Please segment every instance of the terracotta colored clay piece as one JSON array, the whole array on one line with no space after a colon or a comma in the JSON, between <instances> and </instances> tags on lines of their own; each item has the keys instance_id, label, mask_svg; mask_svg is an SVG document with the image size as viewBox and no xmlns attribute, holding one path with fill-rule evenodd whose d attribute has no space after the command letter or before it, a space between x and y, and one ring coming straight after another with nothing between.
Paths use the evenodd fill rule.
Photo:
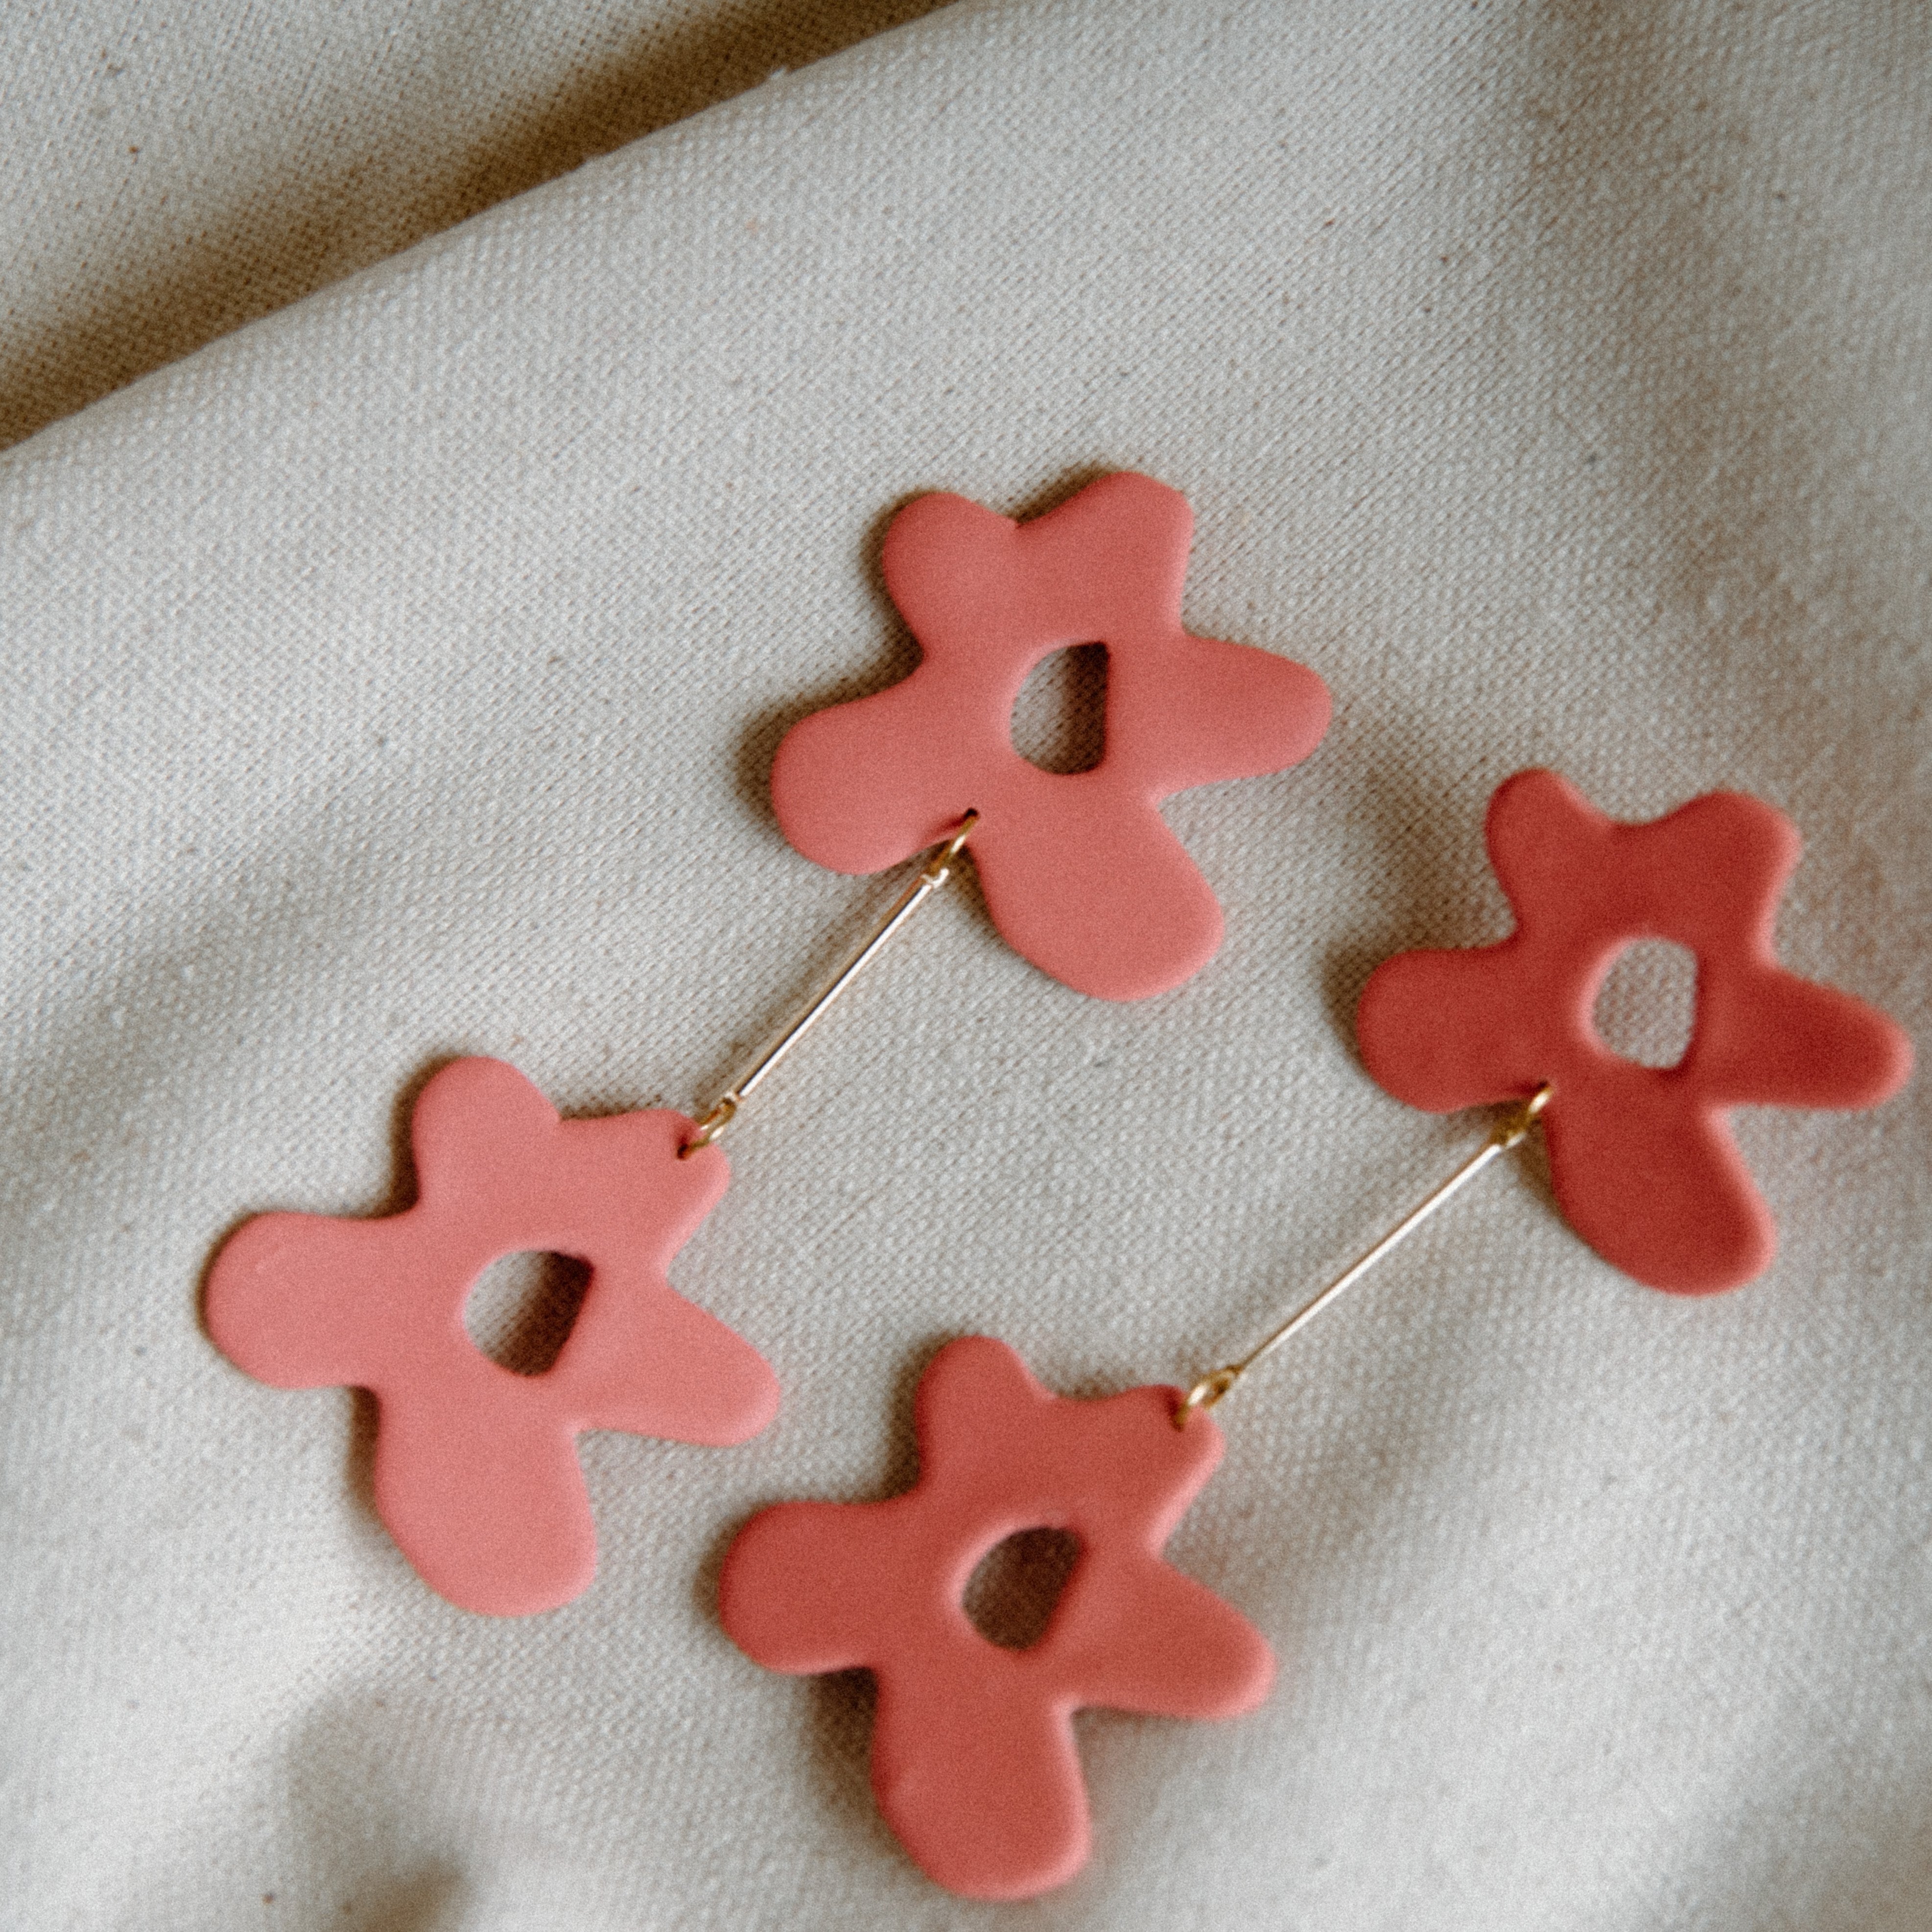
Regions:
<instances>
[{"instance_id":1,"label":"terracotta colored clay piece","mask_svg":"<svg viewBox=\"0 0 1932 1932\"><path fill-rule=\"evenodd\" d=\"M1435 1112L1528 1096L1546 1082L1554 1090L1544 1114L1552 1187L1565 1218L1600 1256L1642 1282L1678 1293L1714 1292L1752 1280L1773 1258L1776 1228L1730 1132L1726 1111L1740 1104L1852 1109L1877 1104L1903 1085L1912 1064L1910 1041L1888 1017L1853 997L1796 976L1777 964L1774 948L1776 907L1802 850L1797 832L1774 808L1747 794L1708 794L1652 824L1615 824L1554 772L1529 770L1508 780L1492 797L1486 830L1493 868L1516 913L1517 929L1500 944L1468 950L1405 952L1377 968L1360 1000L1358 1035L1371 1075L1398 1100ZM1696 1017L1688 1052L1674 1068L1646 1068L1618 1057L1598 1039L1592 1019L1598 993L1621 950L1647 938L1674 941L1696 955Z\"/></svg>"},{"instance_id":2,"label":"terracotta colored clay piece","mask_svg":"<svg viewBox=\"0 0 1932 1932\"><path fill-rule=\"evenodd\" d=\"M1072 1877L1090 1851L1088 1808L1070 1721L1075 1709L1091 1705L1191 1718L1230 1718L1261 1703L1273 1682L1274 1658L1261 1634L1221 1599L1161 1559L1161 1548L1222 1454L1220 1432L1203 1416L1180 1432L1172 1424L1180 1392L1149 1386L1091 1402L1058 1399L1040 1387L1014 1352L994 1340L971 1336L944 1348L920 1382L915 1412L922 1473L911 1492L876 1504L783 1504L755 1516L731 1546L720 1580L724 1627L752 1659L775 1670L810 1674L868 1666L878 1679L872 1781L882 1814L916 1861L937 1882L957 1894L996 1900L1032 1897ZM1010 1534L1039 1526L1072 1532L1082 1552L1042 1636L1024 1651L1003 1649L977 1633L960 1604L979 1561Z\"/></svg>"},{"instance_id":3,"label":"terracotta colored clay piece","mask_svg":"<svg viewBox=\"0 0 1932 1932\"><path fill-rule=\"evenodd\" d=\"M587 1588L596 1570L596 1535L574 1438L585 1429L612 1429L705 1444L736 1444L759 1432L777 1412L779 1389L769 1365L748 1342L670 1288L664 1268L724 1190L729 1167L716 1147L680 1160L693 1124L665 1109L563 1122L538 1090L506 1063L476 1057L443 1067L423 1089L411 1122L420 1198L404 1213L369 1221L274 1213L247 1221L221 1248L206 1285L206 1323L218 1346L248 1374L282 1388L351 1384L373 1390L380 1406L373 1483L379 1515L429 1586L463 1608L507 1616L555 1608ZM525 1250L563 1253L587 1263L591 1275L577 1319L553 1365L541 1376L522 1376L493 1362L469 1340L462 1314L470 1287L493 1260Z\"/></svg>"},{"instance_id":4,"label":"terracotta colored clay piece","mask_svg":"<svg viewBox=\"0 0 1932 1932\"><path fill-rule=\"evenodd\" d=\"M928 494L902 509L889 528L881 559L886 586L922 647L922 662L910 676L883 692L814 714L794 728L781 745L772 776L773 805L788 839L808 859L844 873L872 873L893 866L948 836L970 808L980 814L970 847L993 921L1018 952L1076 991L1110 1000L1136 1000L1175 987L1199 970L1219 946L1222 921L1215 895L1160 814L1159 802L1186 787L1278 772L1305 758L1326 732L1330 700L1315 673L1267 651L1189 634L1179 617L1192 520L1184 498L1146 476L1122 471L1100 479L1052 511L1022 525L953 494ZM1030 671L1054 650L1095 641L1108 652L1104 754L1091 771L1058 775L1036 769L1012 747L1010 715Z\"/></svg>"}]
</instances>

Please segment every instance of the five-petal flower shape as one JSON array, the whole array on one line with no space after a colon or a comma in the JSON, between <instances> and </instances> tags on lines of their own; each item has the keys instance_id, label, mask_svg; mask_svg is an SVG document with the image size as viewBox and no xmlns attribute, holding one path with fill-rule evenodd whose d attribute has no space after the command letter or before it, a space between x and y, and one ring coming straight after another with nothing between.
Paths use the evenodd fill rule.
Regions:
<instances>
[{"instance_id":1,"label":"five-petal flower shape","mask_svg":"<svg viewBox=\"0 0 1932 1932\"><path fill-rule=\"evenodd\" d=\"M1357 1017L1361 1054L1372 1076L1400 1100L1436 1112L1529 1096L1546 1082L1554 1090L1544 1113L1552 1189L1569 1222L1603 1258L1648 1286L1684 1294L1739 1286L1763 1270L1775 1252L1776 1228L1731 1136L1725 1112L1739 1103L1851 1109L1876 1104L1904 1084L1912 1064L1910 1041L1888 1017L1853 997L1793 975L1776 963L1774 932L1778 902L1802 848L1790 823L1768 804L1743 794L1712 793L1647 824L1613 823L1554 772L1532 770L1507 780L1492 799L1486 830L1492 866L1516 914L1516 931L1489 948L1406 952L1382 964L1364 988ZM1622 1058L1604 1046L1592 1024L1597 994L1620 951L1642 938L1673 940L1696 956L1696 1017L1688 1052L1673 1068L1648 1068Z\"/></svg>"},{"instance_id":2,"label":"five-petal flower shape","mask_svg":"<svg viewBox=\"0 0 1932 1932\"><path fill-rule=\"evenodd\" d=\"M763 1356L734 1332L671 1289L664 1270L724 1190L729 1168L716 1147L679 1159L693 1124L666 1109L563 1122L538 1090L505 1062L473 1057L446 1066L424 1086L411 1119L419 1198L405 1212L368 1221L277 1213L249 1220L225 1243L210 1270L204 1308L210 1336L238 1366L278 1388L357 1385L374 1391L380 1406L373 1480L377 1511L404 1552L434 1589L470 1610L515 1616L554 1607L581 1594L596 1571L596 1534L574 1440L579 1431L602 1427L712 1445L738 1443L760 1430L777 1412L778 1385ZM575 1323L552 1366L531 1377L499 1366L470 1342L462 1313L470 1288L492 1261L524 1250L561 1252L587 1263L591 1275Z\"/></svg>"},{"instance_id":3,"label":"five-petal flower shape","mask_svg":"<svg viewBox=\"0 0 1932 1932\"><path fill-rule=\"evenodd\" d=\"M1278 772L1307 756L1326 731L1330 700L1318 676L1264 650L1189 634L1179 616L1192 520L1184 498L1146 476L1124 471L1100 478L1052 511L1022 525L954 494L928 494L900 511L887 532L880 560L888 590L921 645L922 661L910 676L884 692L814 714L793 728L779 748L771 778L775 809L786 837L808 859L848 874L879 872L947 837L970 808L980 814L971 846L991 916L1012 946L1046 972L1082 993L1114 1000L1138 999L1178 986L1212 957L1222 928L1216 896L1159 814L1160 800L1188 786ZM1108 650L1104 754L1091 771L1060 775L1037 769L1012 748L1010 718L1029 672L1054 650L1097 640Z\"/></svg>"},{"instance_id":4,"label":"five-petal flower shape","mask_svg":"<svg viewBox=\"0 0 1932 1932\"><path fill-rule=\"evenodd\" d=\"M1070 1717L1089 1704L1200 1719L1235 1715L1260 1703L1273 1682L1274 1658L1262 1636L1226 1603L1161 1559L1162 1546L1222 1453L1220 1432L1203 1416L1176 1430L1177 1390L1148 1386L1092 1402L1056 1398L1036 1383L1015 1352L994 1340L970 1336L941 1350L922 1378L915 1408L922 1473L913 1490L880 1503L778 1504L752 1519L729 1550L719 1582L724 1627L754 1660L782 1672L814 1673L869 1666L878 1680L872 1783L884 1816L919 1864L939 1883L965 1896L1008 1899L1032 1896L1071 1878L1088 1855L1088 1814ZM1010 1534L1039 1526L1071 1531L1082 1551L1042 1636L1024 1651L1006 1650L979 1634L960 1606L979 1561Z\"/></svg>"}]
</instances>

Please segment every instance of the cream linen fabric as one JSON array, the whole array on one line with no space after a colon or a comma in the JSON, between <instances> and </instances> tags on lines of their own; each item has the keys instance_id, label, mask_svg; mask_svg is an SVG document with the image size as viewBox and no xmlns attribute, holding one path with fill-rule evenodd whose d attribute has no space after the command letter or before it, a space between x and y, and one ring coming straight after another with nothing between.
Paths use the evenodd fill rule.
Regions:
<instances>
[{"instance_id":1,"label":"cream linen fabric","mask_svg":"<svg viewBox=\"0 0 1932 1932\"><path fill-rule=\"evenodd\" d=\"M512 7L437 0L14 0L0 10L0 148L10 166L0 210L0 446L232 328L652 128L931 8L937 0L520 0Z\"/></svg>"},{"instance_id":2,"label":"cream linen fabric","mask_svg":"<svg viewBox=\"0 0 1932 1932\"><path fill-rule=\"evenodd\" d=\"M1753 1114L1740 1128L1783 1251L1748 1289L1712 1301L1643 1291L1599 1263L1556 1217L1533 1163L1512 1164L1421 1238L1226 1411L1230 1448L1171 1553L1261 1625L1283 1661L1270 1702L1225 1726L1092 1714L1079 1724L1096 1822L1091 1866L1063 1892L1022 1907L974 1906L936 1891L878 1821L866 1785L866 1694L765 1674L722 1636L714 1581L723 1549L751 1511L787 1496L876 1496L908 1478L912 1386L943 1339L990 1332L1076 1394L1182 1378L1250 1339L1472 1144L1481 1124L1415 1114L1382 1096L1357 1063L1354 995L1399 946L1496 936L1507 916L1482 854L1481 812L1509 772L1562 768L1606 809L1648 817L1719 786L1742 787L1791 814L1809 841L1779 928L1798 969L1882 1003L1923 1039L1932 889L1932 21L1889 0L1774 9L1011 1L962 4L653 136L212 346L19 446L0 465L6 790L4 1918L10 1927L603 1932L603 1928L1862 1928L1932 1925L1932 1088L1866 1115ZM368 1415L341 1391L284 1394L253 1383L197 1326L199 1283L225 1230L268 1206L366 1214L406 1197L398 1134L426 1070L460 1052L504 1055L570 1112L703 1102L890 896L790 853L765 796L782 727L903 673L911 650L876 584L884 518L909 492L960 490L1007 512L1037 508L1096 471L1146 469L1184 490L1199 516L1185 614L1195 628L1281 651L1331 682L1335 726L1302 770L1195 793L1168 815L1224 899L1217 958L1172 995L1127 1008L1048 981L1007 952L969 892L941 899L742 1122L733 1187L674 1270L684 1290L768 1354L785 1385L778 1421L736 1450L586 1441L602 1541L596 1586L566 1610L522 1622L464 1616L430 1594L368 1504Z\"/></svg>"}]
</instances>

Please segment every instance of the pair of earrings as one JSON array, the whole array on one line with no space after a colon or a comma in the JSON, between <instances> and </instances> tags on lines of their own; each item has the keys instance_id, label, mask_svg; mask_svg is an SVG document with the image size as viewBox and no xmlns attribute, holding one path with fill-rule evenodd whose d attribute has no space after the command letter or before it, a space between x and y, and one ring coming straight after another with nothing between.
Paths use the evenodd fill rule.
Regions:
<instances>
[{"instance_id":1,"label":"pair of earrings","mask_svg":"<svg viewBox=\"0 0 1932 1932\"><path fill-rule=\"evenodd\" d=\"M777 1412L778 1382L754 1348L670 1288L665 1269L727 1185L721 1134L806 1030L972 850L994 924L1022 955L1080 992L1127 1000L1178 986L1215 951L1222 925L1214 895L1158 814L1160 800L1189 785L1284 770L1312 752L1327 728L1328 694L1315 674L1261 650L1188 634L1178 615L1192 518L1175 492L1123 472L1022 526L953 496L919 498L894 519L882 554L887 587L923 649L920 666L890 690L807 718L780 746L772 782L782 828L806 856L855 873L931 855L878 931L790 1030L700 1122L667 1110L566 1122L516 1070L494 1059L459 1060L428 1083L411 1120L418 1202L375 1222L270 1214L244 1223L215 1258L204 1304L210 1335L237 1365L275 1386L360 1385L378 1397L374 1492L381 1518L426 1582L464 1608L519 1616L568 1602L592 1581L596 1538L574 1438L599 1427L722 1445L754 1436ZM719 1582L724 1628L754 1660L788 1672L871 1667L879 1682L872 1783L884 1814L916 1862L942 1886L979 1898L1028 1897L1070 1878L1088 1854L1088 1811L1070 1717L1086 1704L1202 1718L1237 1714L1266 1696L1275 1668L1268 1642L1238 1612L1162 1559L1166 1540L1222 1453L1211 1411L1244 1375L1540 1121L1560 1210L1600 1255L1653 1287L1694 1294L1738 1286L1768 1264L1775 1230L1725 1124L1736 1105L1864 1107L1897 1090L1910 1070L1910 1044L1882 1013L1778 966L1772 924L1799 841L1772 807L1738 794L1708 794L1648 825L1616 825L1550 772L1508 780L1491 802L1487 843L1517 926L1496 946L1400 955L1369 980L1358 1014L1364 1062L1396 1097L1431 1112L1514 1103L1484 1148L1358 1262L1245 1357L1182 1390L1149 1386L1094 1402L1053 1396L1003 1343L968 1336L939 1352L915 1399L920 1474L910 1492L876 1504L782 1504L753 1518L731 1546ZM580 1314L553 1366L535 1378L512 1374L470 1344L462 1315L470 1288L492 1261L532 1249L575 1256L591 1270ZM1646 938L1672 940L1697 956L1696 1025L1678 1066L1646 1069L1610 1052L1591 1021L1598 990L1622 949ZM1012 750L1007 720L1030 670L1054 650L1095 638L1109 650L1105 757L1078 776L1044 773ZM1018 1652L982 1638L961 1607L974 1569L1009 1535L1040 1527L1071 1532L1081 1552L1043 1635Z\"/></svg>"}]
</instances>

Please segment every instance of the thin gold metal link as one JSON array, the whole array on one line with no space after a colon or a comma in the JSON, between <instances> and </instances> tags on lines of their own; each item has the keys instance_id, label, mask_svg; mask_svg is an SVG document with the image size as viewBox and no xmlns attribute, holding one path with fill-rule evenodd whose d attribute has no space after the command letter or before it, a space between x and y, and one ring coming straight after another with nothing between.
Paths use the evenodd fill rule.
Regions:
<instances>
[{"instance_id":1,"label":"thin gold metal link","mask_svg":"<svg viewBox=\"0 0 1932 1932\"><path fill-rule=\"evenodd\" d=\"M920 907L948 882L980 816L976 810L968 809L957 829L935 850L888 913L882 923L778 1039L766 1049L745 1076L733 1084L698 1124L694 1133L679 1151L682 1159L717 1142L752 1094Z\"/></svg>"},{"instance_id":2,"label":"thin gold metal link","mask_svg":"<svg viewBox=\"0 0 1932 1932\"><path fill-rule=\"evenodd\" d=\"M1498 1123L1480 1149L1348 1268L1242 1358L1204 1376L1191 1387L1174 1414L1176 1429L1184 1429L1192 1413L1214 1408L1250 1369L1289 1339L1319 1312L1358 1280L1495 1160L1524 1141L1551 1098L1553 1089L1547 1082Z\"/></svg>"}]
</instances>

